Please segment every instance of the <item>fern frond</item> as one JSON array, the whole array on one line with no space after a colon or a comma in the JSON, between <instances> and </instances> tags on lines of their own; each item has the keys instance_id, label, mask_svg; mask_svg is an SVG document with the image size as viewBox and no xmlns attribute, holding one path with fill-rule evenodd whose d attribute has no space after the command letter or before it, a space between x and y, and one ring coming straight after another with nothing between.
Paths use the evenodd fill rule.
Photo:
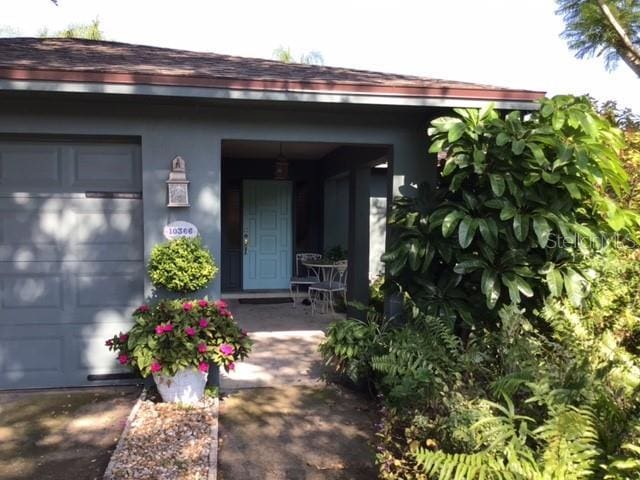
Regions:
<instances>
[{"instance_id":1,"label":"fern frond","mask_svg":"<svg viewBox=\"0 0 640 480\"><path fill-rule=\"evenodd\" d=\"M598 445L598 434L595 427L596 421L594 413L589 408L578 408L567 405L563 405L551 409L549 419L540 427L534 431L535 436L545 444L542 456L544 464L544 473L547 478L554 478L577 479L589 478L593 475L597 457L601 454Z\"/></svg>"},{"instance_id":2,"label":"fern frond","mask_svg":"<svg viewBox=\"0 0 640 480\"><path fill-rule=\"evenodd\" d=\"M525 370L507 374L502 376L491 382L490 389L494 396L507 396L512 397L523 386L533 381L534 379L532 372L529 370Z\"/></svg>"},{"instance_id":3,"label":"fern frond","mask_svg":"<svg viewBox=\"0 0 640 480\"><path fill-rule=\"evenodd\" d=\"M417 449L414 455L418 464L430 478L464 480L474 480L478 479L491 480L533 480L542 479L541 475L530 452L526 452L526 447L520 448L514 448L511 444L506 450L504 454L487 450L471 454L457 453L446 453L442 451L432 451L421 448Z\"/></svg>"}]
</instances>

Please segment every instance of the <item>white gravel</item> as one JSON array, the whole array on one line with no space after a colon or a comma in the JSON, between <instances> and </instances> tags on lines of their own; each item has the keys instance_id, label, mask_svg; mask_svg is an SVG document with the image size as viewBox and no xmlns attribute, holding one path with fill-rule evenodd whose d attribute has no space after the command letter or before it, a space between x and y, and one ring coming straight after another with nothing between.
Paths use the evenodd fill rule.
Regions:
<instances>
[{"instance_id":1,"label":"white gravel","mask_svg":"<svg viewBox=\"0 0 640 480\"><path fill-rule=\"evenodd\" d=\"M112 457L111 479L196 480L208 479L209 472L209 457L212 446L211 427L218 420L214 399L206 398L201 405L191 406L183 406L178 404L158 403L148 400L143 400L123 441Z\"/></svg>"}]
</instances>

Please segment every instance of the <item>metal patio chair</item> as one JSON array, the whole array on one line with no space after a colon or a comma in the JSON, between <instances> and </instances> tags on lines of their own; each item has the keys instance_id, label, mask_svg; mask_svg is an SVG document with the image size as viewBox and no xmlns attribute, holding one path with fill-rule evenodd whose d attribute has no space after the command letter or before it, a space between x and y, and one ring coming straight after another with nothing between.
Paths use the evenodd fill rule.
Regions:
<instances>
[{"instance_id":1,"label":"metal patio chair","mask_svg":"<svg viewBox=\"0 0 640 480\"><path fill-rule=\"evenodd\" d=\"M334 302L335 295L340 294L346 299L346 291L348 267L348 260L336 261L334 267L327 279L323 281L314 284L309 287L309 297L311 304L311 311L312 315L315 313L316 305L320 301L323 305L324 313L330 312L335 313Z\"/></svg>"},{"instance_id":2,"label":"metal patio chair","mask_svg":"<svg viewBox=\"0 0 640 480\"><path fill-rule=\"evenodd\" d=\"M317 253L296 253L295 272L295 276L291 278L289 288L291 297L293 301L293 308L296 308L296 300L299 294L299 290L301 286L309 286L319 282L319 278L315 272L307 268L302 262L316 261L322 259L322 255ZM294 286L296 291L294 296Z\"/></svg>"}]
</instances>

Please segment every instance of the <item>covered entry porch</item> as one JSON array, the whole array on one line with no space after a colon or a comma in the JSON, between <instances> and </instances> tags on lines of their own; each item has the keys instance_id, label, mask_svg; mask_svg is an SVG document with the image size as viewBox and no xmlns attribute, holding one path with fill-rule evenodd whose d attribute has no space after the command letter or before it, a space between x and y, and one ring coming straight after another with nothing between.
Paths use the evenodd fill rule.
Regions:
<instances>
[{"instance_id":1,"label":"covered entry porch","mask_svg":"<svg viewBox=\"0 0 640 480\"><path fill-rule=\"evenodd\" d=\"M334 260L343 258L348 261L347 294L349 299L367 302L369 280L381 273L380 255L384 252L389 175L393 152L389 145L362 145L320 142L288 142L232 139L222 141L221 213L221 283L223 298L289 296L289 280L301 267L295 256L301 253L317 253Z\"/></svg>"}]
</instances>

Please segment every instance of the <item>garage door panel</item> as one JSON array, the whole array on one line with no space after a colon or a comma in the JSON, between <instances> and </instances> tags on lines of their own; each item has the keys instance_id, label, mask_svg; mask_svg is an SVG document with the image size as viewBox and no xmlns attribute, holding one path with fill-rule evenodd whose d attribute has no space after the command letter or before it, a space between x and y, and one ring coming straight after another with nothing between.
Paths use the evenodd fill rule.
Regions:
<instances>
[{"instance_id":1,"label":"garage door panel","mask_svg":"<svg viewBox=\"0 0 640 480\"><path fill-rule=\"evenodd\" d=\"M63 198L43 199L23 203L13 198L0 198L0 261L98 261L121 260L142 260L142 206L140 200Z\"/></svg>"},{"instance_id":2,"label":"garage door panel","mask_svg":"<svg viewBox=\"0 0 640 480\"><path fill-rule=\"evenodd\" d=\"M60 325L38 325L37 328L32 327L29 333L15 336L15 328L0 328L0 336L4 339L0 343L0 377L13 388L18 388L38 386L88 385L87 376L94 375L115 374L129 372L114 360L114 354L105 347L104 342L116 332L123 331L130 327L130 319L118 321L102 322L88 325L83 323Z\"/></svg>"},{"instance_id":3,"label":"garage door panel","mask_svg":"<svg viewBox=\"0 0 640 480\"><path fill-rule=\"evenodd\" d=\"M81 307L114 306L127 306L131 304L130 299L132 292L139 291L139 275L124 274L98 275L83 274L77 276L77 285L76 306Z\"/></svg>"},{"instance_id":4,"label":"garage door panel","mask_svg":"<svg viewBox=\"0 0 640 480\"><path fill-rule=\"evenodd\" d=\"M0 262L7 262L11 261L22 262L54 262L60 259L71 264L73 262L88 262L129 261L142 261L143 259L139 248L134 244L97 244L83 246L75 248L59 247L52 245L32 245L28 246L0 245ZM74 267L70 265L69 268L73 269Z\"/></svg>"},{"instance_id":5,"label":"garage door panel","mask_svg":"<svg viewBox=\"0 0 640 480\"><path fill-rule=\"evenodd\" d=\"M59 382L64 376L65 351L64 338L61 326L53 325L49 326L45 325L25 331L21 331L11 327L0 327L0 336L2 340L0 344L0 373L4 383L17 387L24 386L39 378L46 382Z\"/></svg>"},{"instance_id":6,"label":"garage door panel","mask_svg":"<svg viewBox=\"0 0 640 480\"><path fill-rule=\"evenodd\" d=\"M9 275L38 274L85 274L89 275L94 274L125 274L140 275L144 274L144 265L137 261L93 262L49 262L45 261L35 262L17 262L0 262L0 276L5 278Z\"/></svg>"},{"instance_id":7,"label":"garage door panel","mask_svg":"<svg viewBox=\"0 0 640 480\"><path fill-rule=\"evenodd\" d=\"M50 387L107 384L108 380L89 382L88 376L124 372L104 345L105 339L122 330L127 330L132 323L131 313L143 301L144 281L142 201L137 198L96 198L87 191L139 192L141 187L139 146L108 144L23 144L0 141L0 388ZM38 169L34 172L19 173L23 169Z\"/></svg>"},{"instance_id":8,"label":"garage door panel","mask_svg":"<svg viewBox=\"0 0 640 480\"><path fill-rule=\"evenodd\" d=\"M61 310L63 307L63 280L61 275L22 274L6 276L3 281L2 309L39 309L44 308Z\"/></svg>"},{"instance_id":9,"label":"garage door panel","mask_svg":"<svg viewBox=\"0 0 640 480\"><path fill-rule=\"evenodd\" d=\"M5 363L5 373L16 378L21 374L50 373L61 372L63 364L63 339L58 336L25 336L18 338L10 338L6 339L7 345L3 363ZM45 357L47 361L43 362L41 357Z\"/></svg>"},{"instance_id":10,"label":"garage door panel","mask_svg":"<svg viewBox=\"0 0 640 480\"><path fill-rule=\"evenodd\" d=\"M0 184L9 187L16 191L22 188L27 191L35 186L50 188L56 186L62 186L63 168L63 162L61 148L57 146L41 145L23 145L15 144L8 147L0 148Z\"/></svg>"},{"instance_id":11,"label":"garage door panel","mask_svg":"<svg viewBox=\"0 0 640 480\"><path fill-rule=\"evenodd\" d=\"M85 324L118 323L129 323L131 312L143 302L142 280L144 273L144 266L139 262L78 263L73 265L79 267L79 271L71 271L69 263L25 262L10 271L8 265L16 266L14 262L0 262L0 326L14 325L19 327L29 324L54 324L77 323ZM25 269L21 272L15 272L21 268Z\"/></svg>"},{"instance_id":12,"label":"garage door panel","mask_svg":"<svg viewBox=\"0 0 640 480\"><path fill-rule=\"evenodd\" d=\"M39 142L21 142L1 141L0 146L0 193L15 192L43 193L83 193L87 190L138 191L141 183L140 145L130 144L95 143L76 144L64 142L47 143Z\"/></svg>"},{"instance_id":13,"label":"garage door panel","mask_svg":"<svg viewBox=\"0 0 640 480\"><path fill-rule=\"evenodd\" d=\"M71 184L76 187L89 187L93 188L97 186L130 189L134 189L139 182L139 164L137 156L137 151L127 146L108 145L104 146L85 146L76 148L74 152Z\"/></svg>"}]
</instances>

